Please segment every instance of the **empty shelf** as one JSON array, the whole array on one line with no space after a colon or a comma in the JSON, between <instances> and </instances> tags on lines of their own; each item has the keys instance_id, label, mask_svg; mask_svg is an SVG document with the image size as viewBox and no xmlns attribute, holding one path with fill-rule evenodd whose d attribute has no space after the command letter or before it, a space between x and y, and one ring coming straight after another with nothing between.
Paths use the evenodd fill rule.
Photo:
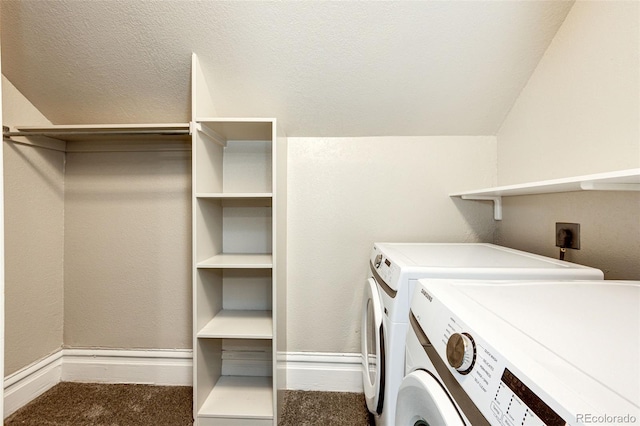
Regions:
<instances>
[{"instance_id":1,"label":"empty shelf","mask_svg":"<svg viewBox=\"0 0 640 426\"><path fill-rule=\"evenodd\" d=\"M265 193L261 192L255 192L248 193L239 192L227 193L213 192L211 193L196 193L196 198L254 198L258 199L263 198L272 198L273 194L269 192Z\"/></svg>"},{"instance_id":2,"label":"empty shelf","mask_svg":"<svg viewBox=\"0 0 640 426\"><path fill-rule=\"evenodd\" d=\"M273 394L271 377L225 376L221 376L198 412L198 417L240 418L247 419L273 419Z\"/></svg>"},{"instance_id":3,"label":"empty shelf","mask_svg":"<svg viewBox=\"0 0 640 426\"><path fill-rule=\"evenodd\" d=\"M640 168L573 177L510 185L450 194L451 197L461 197L469 199L474 199L474 197L488 197L511 196L580 191L591 190L632 191L636 191L640 189Z\"/></svg>"},{"instance_id":4,"label":"empty shelf","mask_svg":"<svg viewBox=\"0 0 640 426\"><path fill-rule=\"evenodd\" d=\"M271 254L218 254L197 264L197 268L272 268L273 264L273 259Z\"/></svg>"},{"instance_id":5,"label":"empty shelf","mask_svg":"<svg viewBox=\"0 0 640 426\"><path fill-rule=\"evenodd\" d=\"M573 177L510 185L456 193L450 194L451 197L459 197L465 200L492 201L494 205L494 220L502 220L502 196L518 196L581 191L640 191L640 168L624 170Z\"/></svg>"},{"instance_id":6,"label":"empty shelf","mask_svg":"<svg viewBox=\"0 0 640 426\"><path fill-rule=\"evenodd\" d=\"M272 311L232 310L222 310L206 325L197 333L197 338L230 338L253 339L271 339L273 336L273 330Z\"/></svg>"},{"instance_id":7,"label":"empty shelf","mask_svg":"<svg viewBox=\"0 0 640 426\"><path fill-rule=\"evenodd\" d=\"M200 200L214 200L222 203L223 206L235 206L258 207L271 207L272 205L273 193L196 193L196 198Z\"/></svg>"}]
</instances>

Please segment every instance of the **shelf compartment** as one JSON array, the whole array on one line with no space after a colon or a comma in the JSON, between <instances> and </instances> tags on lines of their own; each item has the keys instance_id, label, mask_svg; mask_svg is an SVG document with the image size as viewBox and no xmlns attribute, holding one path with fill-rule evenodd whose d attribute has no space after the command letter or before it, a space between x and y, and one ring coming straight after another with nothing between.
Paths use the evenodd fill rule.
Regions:
<instances>
[{"instance_id":1,"label":"shelf compartment","mask_svg":"<svg viewBox=\"0 0 640 426\"><path fill-rule=\"evenodd\" d=\"M239 424L271 425L273 421L273 398L272 377L231 376L221 376L198 411L199 424L210 425L233 425L236 419ZM214 420L220 419L219 423Z\"/></svg>"},{"instance_id":2,"label":"shelf compartment","mask_svg":"<svg viewBox=\"0 0 640 426\"><path fill-rule=\"evenodd\" d=\"M268 390L269 385L273 386L273 341L261 339L226 339L212 338L210 339L195 339L194 348L194 416L200 418L219 418L218 423L199 422L199 424L236 424L232 423L223 423L231 418L243 419L260 417L270 419L274 413L266 408L255 409L246 405L246 396L241 394L238 404L230 404L224 399L244 388L246 392L254 394L248 399L264 407L270 403L266 400L274 394Z\"/></svg>"},{"instance_id":3,"label":"shelf compartment","mask_svg":"<svg viewBox=\"0 0 640 426\"><path fill-rule=\"evenodd\" d=\"M275 119L271 118L230 118L226 117L222 118L216 117L196 117L195 122L201 127L197 130L213 134L222 141L235 140L271 140L273 136L273 124Z\"/></svg>"},{"instance_id":4,"label":"shelf compartment","mask_svg":"<svg viewBox=\"0 0 640 426\"><path fill-rule=\"evenodd\" d=\"M225 129L222 125L227 124L240 128L236 123L198 123L200 130L194 135L194 159L195 193L215 192L230 193L259 193L272 192L272 151L273 147L271 131L267 132L262 131L255 134L249 130L245 133L239 130L230 131ZM271 128L271 122L259 124ZM216 130L224 133L219 134Z\"/></svg>"},{"instance_id":5,"label":"shelf compartment","mask_svg":"<svg viewBox=\"0 0 640 426\"><path fill-rule=\"evenodd\" d=\"M265 206L270 200L250 198L207 197L209 198L197 198L194 207L195 211L196 241L196 260L197 264L206 263L214 267L224 265L216 265L221 261L227 263L237 261L227 256L232 254L243 255L259 255L254 260L249 260L250 263L258 262L258 267L270 267L273 242L273 211L271 206ZM270 255L265 257L260 255Z\"/></svg>"},{"instance_id":6,"label":"shelf compartment","mask_svg":"<svg viewBox=\"0 0 640 426\"><path fill-rule=\"evenodd\" d=\"M212 321L212 319L222 311L272 311L272 269L264 269L241 268L237 269L213 268L211 269L196 269L196 280L194 289L196 301L194 331L199 331Z\"/></svg>"},{"instance_id":7,"label":"shelf compartment","mask_svg":"<svg viewBox=\"0 0 640 426\"><path fill-rule=\"evenodd\" d=\"M198 331L197 336L199 339L206 338L249 339L271 339L273 336L273 328L272 311L232 310L221 310L203 327Z\"/></svg>"}]
</instances>

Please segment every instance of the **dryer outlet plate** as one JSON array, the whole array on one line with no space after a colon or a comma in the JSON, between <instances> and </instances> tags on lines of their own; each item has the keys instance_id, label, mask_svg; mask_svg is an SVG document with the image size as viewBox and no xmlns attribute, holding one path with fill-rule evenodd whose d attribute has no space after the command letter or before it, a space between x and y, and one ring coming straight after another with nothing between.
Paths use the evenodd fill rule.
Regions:
<instances>
[{"instance_id":1,"label":"dryer outlet plate","mask_svg":"<svg viewBox=\"0 0 640 426\"><path fill-rule=\"evenodd\" d=\"M556 222L556 245L557 247L573 249L580 250L580 224L574 223Z\"/></svg>"}]
</instances>

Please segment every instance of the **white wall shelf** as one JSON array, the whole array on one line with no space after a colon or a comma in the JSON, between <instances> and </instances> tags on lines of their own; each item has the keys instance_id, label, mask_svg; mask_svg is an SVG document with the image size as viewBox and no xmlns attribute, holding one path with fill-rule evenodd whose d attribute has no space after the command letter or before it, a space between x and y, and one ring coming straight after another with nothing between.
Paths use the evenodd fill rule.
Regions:
<instances>
[{"instance_id":1,"label":"white wall shelf","mask_svg":"<svg viewBox=\"0 0 640 426\"><path fill-rule=\"evenodd\" d=\"M456 193L450 194L451 197L459 197L466 200L494 201L494 220L502 220L502 208L501 197L508 196L517 196L580 191L640 191L640 168L573 177L510 185Z\"/></svg>"}]
</instances>

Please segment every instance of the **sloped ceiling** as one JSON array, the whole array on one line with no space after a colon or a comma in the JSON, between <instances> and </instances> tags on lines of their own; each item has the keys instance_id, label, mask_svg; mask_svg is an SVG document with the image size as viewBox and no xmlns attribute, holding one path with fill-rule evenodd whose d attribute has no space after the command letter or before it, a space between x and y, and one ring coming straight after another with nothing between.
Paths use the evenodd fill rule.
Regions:
<instances>
[{"instance_id":1,"label":"sloped ceiling","mask_svg":"<svg viewBox=\"0 0 640 426\"><path fill-rule=\"evenodd\" d=\"M573 4L569 1L383 1L339 2L143 1L137 0L115 1L23 1L1 0L2 73L54 124L189 122L190 118L190 53L195 52L210 75L218 116L278 117L290 136L456 135L494 135Z\"/></svg>"}]
</instances>

